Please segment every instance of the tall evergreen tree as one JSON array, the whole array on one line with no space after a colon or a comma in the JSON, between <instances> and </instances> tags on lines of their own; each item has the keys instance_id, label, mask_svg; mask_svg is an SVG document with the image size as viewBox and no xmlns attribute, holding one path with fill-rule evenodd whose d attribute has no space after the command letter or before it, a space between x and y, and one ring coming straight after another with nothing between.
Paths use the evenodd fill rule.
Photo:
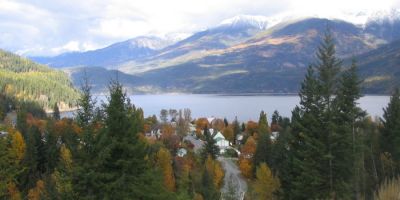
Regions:
<instances>
[{"instance_id":1,"label":"tall evergreen tree","mask_svg":"<svg viewBox=\"0 0 400 200\"><path fill-rule=\"evenodd\" d=\"M89 199L93 199L96 193L95 188L96 183L93 177L95 172L94 169L96 168L95 163L96 152L95 151L96 134L94 128L95 123L100 123L100 119L95 119L95 101L92 96L91 89L88 78L85 71L85 75L83 84L81 87L81 95L77 103L78 109L75 118L75 120L80 128L82 129L82 133L79 138L80 142L80 147L76 156L75 155L75 159L77 163L77 167L74 169L72 174L73 178L72 178L74 190L83 197ZM100 109L97 110L100 112Z\"/></svg>"},{"instance_id":2,"label":"tall evergreen tree","mask_svg":"<svg viewBox=\"0 0 400 200\"><path fill-rule=\"evenodd\" d=\"M322 186L329 181L324 180L326 166L323 162L326 150L326 146L321 140L321 124L320 101L321 97L318 93L319 86L313 68L310 66L301 87L299 95L300 97L300 107L296 107L292 113L292 135L294 142L291 142L289 149L289 160L286 168L290 170L282 179L282 187L287 198L292 199L322 199L327 197L327 190Z\"/></svg>"},{"instance_id":3,"label":"tall evergreen tree","mask_svg":"<svg viewBox=\"0 0 400 200\"><path fill-rule=\"evenodd\" d=\"M219 193L215 187L212 176L209 173L207 169L205 169L201 180L201 193L204 199L211 200L218 200L220 196Z\"/></svg>"},{"instance_id":4,"label":"tall evergreen tree","mask_svg":"<svg viewBox=\"0 0 400 200\"><path fill-rule=\"evenodd\" d=\"M219 154L219 148L216 144L216 142L213 137L211 133L209 131L208 127L206 126L203 133L205 137L205 143L201 152L201 157L203 162L205 162L206 161L208 156L210 156L213 158L211 159L216 159L218 154Z\"/></svg>"},{"instance_id":5,"label":"tall evergreen tree","mask_svg":"<svg viewBox=\"0 0 400 200\"><path fill-rule=\"evenodd\" d=\"M58 120L60 120L60 111L58 106L56 102L53 107L53 119Z\"/></svg>"},{"instance_id":6,"label":"tall evergreen tree","mask_svg":"<svg viewBox=\"0 0 400 200\"><path fill-rule=\"evenodd\" d=\"M109 86L110 96L108 99L108 104L104 107L106 115L104 123L104 127L99 134L96 144L96 150L97 154L95 162L96 166L93 174L96 184L94 190L94 197L97 199L128 199L134 197L137 199L165 199L172 198L162 185L162 181L157 177L161 177L159 173L150 168L149 164L146 160L147 152L145 145L138 137L141 121L138 117L137 109L127 100L127 96L123 91L122 86L118 82L114 82Z\"/></svg>"},{"instance_id":7,"label":"tall evergreen tree","mask_svg":"<svg viewBox=\"0 0 400 200\"><path fill-rule=\"evenodd\" d=\"M75 118L79 126L85 128L89 126L92 121L94 117L94 111L96 102L93 98L91 92L91 85L90 87L88 76L87 78L86 73L85 71L85 76L83 81L84 81L81 87L81 95L77 103L78 107L78 109Z\"/></svg>"},{"instance_id":8,"label":"tall evergreen tree","mask_svg":"<svg viewBox=\"0 0 400 200\"><path fill-rule=\"evenodd\" d=\"M396 162L398 166L394 172L393 176L400 175L400 92L397 87L394 92L390 99L388 106L384 110L383 118L381 120L383 126L381 131L382 133L381 140L381 144L383 151L390 154L394 162Z\"/></svg>"},{"instance_id":9,"label":"tall evergreen tree","mask_svg":"<svg viewBox=\"0 0 400 200\"><path fill-rule=\"evenodd\" d=\"M22 162L23 166L27 169L21 174L21 180L20 180L23 190L27 191L27 189L33 188L35 185L37 180L41 179L43 175L46 171L47 162L46 161L46 157L45 144L44 146L42 135L40 131L36 126L32 126L28 131L26 138L25 136L26 149L24 158Z\"/></svg>"},{"instance_id":10,"label":"tall evergreen tree","mask_svg":"<svg viewBox=\"0 0 400 200\"><path fill-rule=\"evenodd\" d=\"M335 157L333 154L335 141L337 134L335 125L334 120L334 116L335 112L333 108L333 100L336 93L338 80L339 80L338 75L341 66L341 62L336 56L334 40L332 35L329 30L326 34L322 43L318 50L317 56L319 61L316 67L319 73L318 76L319 93L321 97L320 111L322 111L321 119L322 124L325 130L320 130L325 132L325 136L321 137L323 143L327 146L328 150L324 156L325 159L328 165L326 167L327 171L326 172L328 180L329 185L327 185L332 196L334 192L334 161Z\"/></svg>"},{"instance_id":11,"label":"tall evergreen tree","mask_svg":"<svg viewBox=\"0 0 400 200\"><path fill-rule=\"evenodd\" d=\"M351 160L352 150L351 130L343 127L352 127L352 120L347 121L348 124L343 126L345 116L343 112L350 108L351 112L357 109L355 101L359 98L359 82L357 78L355 65L341 77L339 74L341 67L341 61L336 57L334 41L331 33L329 31L325 36L323 41L317 52L318 61L315 67L317 74L314 74L313 67L309 67L308 71L300 91L300 107L294 110L292 118L293 137L295 138L296 142L292 144L293 163L294 169L298 171L296 176L292 176L293 181L284 181L283 183L293 186L290 190L295 198L314 198L323 199L327 198L340 199L348 199L351 195L350 185L353 172L353 164ZM305 197L303 193L305 193L312 196ZM354 115L349 115L354 119ZM284 189L288 187L283 185Z\"/></svg>"},{"instance_id":12,"label":"tall evergreen tree","mask_svg":"<svg viewBox=\"0 0 400 200\"><path fill-rule=\"evenodd\" d=\"M267 165L271 166L272 158L272 144L270 132L268 125L266 113L263 111L261 111L259 120L259 124L258 130L259 138L258 138L256 150L253 159L253 166L252 164L253 171L254 176L257 168L260 163L267 163Z\"/></svg>"},{"instance_id":13,"label":"tall evergreen tree","mask_svg":"<svg viewBox=\"0 0 400 200\"><path fill-rule=\"evenodd\" d=\"M336 97L334 101L335 111L335 121L337 128L334 140L332 147L335 151L334 171L340 170L335 177L335 182L350 183L349 178L353 177L353 191L356 199L359 199L359 185L358 181L360 174L361 163L359 152L362 151L360 140L357 136L356 129L356 122L366 114L358 107L357 100L362 96L360 86L361 82L358 77L357 72L357 68L355 60L353 60L351 67L343 72L340 78ZM342 184L335 190L341 193L349 193L352 191L349 191L350 185ZM354 169L351 172L350 169Z\"/></svg>"},{"instance_id":14,"label":"tall evergreen tree","mask_svg":"<svg viewBox=\"0 0 400 200\"><path fill-rule=\"evenodd\" d=\"M233 122L233 129L234 135L233 144L236 145L237 143L237 137L240 133L241 135L241 130L240 125L237 119L237 117L235 117L235 120Z\"/></svg>"}]
</instances>

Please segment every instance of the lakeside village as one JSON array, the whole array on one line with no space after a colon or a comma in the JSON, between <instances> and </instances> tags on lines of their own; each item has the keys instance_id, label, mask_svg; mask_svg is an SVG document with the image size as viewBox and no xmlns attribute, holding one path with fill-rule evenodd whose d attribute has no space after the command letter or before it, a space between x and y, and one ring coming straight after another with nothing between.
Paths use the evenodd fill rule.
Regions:
<instances>
[{"instance_id":1,"label":"lakeside village","mask_svg":"<svg viewBox=\"0 0 400 200\"><path fill-rule=\"evenodd\" d=\"M249 163L251 163L256 152L256 140L260 137L257 133L263 130L270 133L270 141L275 141L283 124L287 119L282 118L277 111L272 116L272 122L270 126L267 122L266 112L261 111L259 122L251 121L245 123L241 123L236 119L230 122L226 119L222 119L214 117L192 119L190 109L176 110L172 109L168 110L162 109L158 118L154 115L143 119L143 123L142 132L139 137L152 148L161 148L155 154L157 159L162 159L161 153L166 149L171 153L166 157L169 163L167 166L172 165L173 169L175 175L170 175L172 171L164 175L164 185L168 186L170 191L174 191L178 185L178 180L173 184L165 180L178 179L180 173L188 163L197 163L198 158L204 159L203 155L205 151L210 156L209 152L215 152L213 157L207 159L206 166L213 165L211 172L216 190L220 190L219 196L224 199L229 199L228 196L239 199L243 199L247 192L249 179L253 169ZM76 116L72 118L61 118L56 110L54 113L47 114L49 121L42 119L38 119L29 113L23 118L26 119L27 126L38 126L40 130L45 130L51 123L51 119L57 120L54 126L59 137L58 143L62 144L64 140L68 143L69 138L72 136L68 127L75 127ZM8 112L0 124L0 138L15 138L14 130L21 129L25 129L20 127L19 114L15 111ZM45 132L41 137L41 143L46 146L49 142ZM191 169L191 173L202 172L199 169L195 170ZM71 131L79 134L80 131L73 128ZM82 145L87 145L82 140L78 139ZM213 149L206 149L210 146L210 142ZM156 147L161 144L164 147ZM207 196L205 192L202 196ZM197 168L193 166L190 168Z\"/></svg>"},{"instance_id":2,"label":"lakeside village","mask_svg":"<svg viewBox=\"0 0 400 200\"><path fill-rule=\"evenodd\" d=\"M187 123L188 120L183 119L175 115L183 110L177 111L172 109L168 111L170 114L169 120L164 120L164 122L160 122L155 124L144 134L147 139L151 141L163 140L168 138L176 149L176 156L180 157L184 157L189 151L193 151L195 153L201 153L201 151L205 142L205 136L204 132L207 131L211 136L219 150L219 154L228 157L237 157L241 155L240 146L243 145L248 137L253 135L252 130L256 131L258 123L253 121L248 121L246 125L245 123L240 124L236 118L230 125L226 118L222 119L214 117L204 117L192 120ZM272 141L275 140L279 133L279 129L280 128L275 128L270 135ZM274 120L279 118L282 122L282 118L277 111L274 114ZM162 113L167 111L163 110L160 115L161 119L165 118ZM190 113L190 109L184 109L184 111ZM272 126L274 127L278 127L278 124ZM182 125L182 122L188 124ZM265 115L264 111L260 112ZM179 131L183 129L183 133ZM154 120L155 116L152 117Z\"/></svg>"}]
</instances>

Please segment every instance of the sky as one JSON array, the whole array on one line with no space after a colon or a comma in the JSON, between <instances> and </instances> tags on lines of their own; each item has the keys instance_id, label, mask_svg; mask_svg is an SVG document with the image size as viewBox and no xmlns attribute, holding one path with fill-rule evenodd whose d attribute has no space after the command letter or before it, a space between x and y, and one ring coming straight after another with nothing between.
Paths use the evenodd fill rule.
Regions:
<instances>
[{"instance_id":1,"label":"sky","mask_svg":"<svg viewBox=\"0 0 400 200\"><path fill-rule=\"evenodd\" d=\"M104 47L113 43L144 35L150 35L168 38L181 38L201 30L216 26L223 20L239 15L260 15L268 17L291 16L314 16L350 19L347 14L367 13L400 8L400 0L269 0L0 0L0 48L27 56L50 56L70 51L86 51ZM356 22L365 20L361 17L351 19Z\"/></svg>"}]
</instances>

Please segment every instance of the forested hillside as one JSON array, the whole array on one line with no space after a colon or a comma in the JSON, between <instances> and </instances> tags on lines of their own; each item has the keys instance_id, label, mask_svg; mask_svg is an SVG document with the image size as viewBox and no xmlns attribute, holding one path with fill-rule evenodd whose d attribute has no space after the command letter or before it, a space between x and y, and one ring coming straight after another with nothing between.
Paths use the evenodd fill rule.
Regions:
<instances>
[{"instance_id":1,"label":"forested hillside","mask_svg":"<svg viewBox=\"0 0 400 200\"><path fill-rule=\"evenodd\" d=\"M73 106L80 92L74 89L67 75L63 72L51 69L46 66L38 64L14 54L1 50L0 51L0 89L8 96L14 97L18 100L25 101L33 101L37 102L42 106L46 108L52 107L56 103L60 104L61 107L65 108Z\"/></svg>"}]
</instances>

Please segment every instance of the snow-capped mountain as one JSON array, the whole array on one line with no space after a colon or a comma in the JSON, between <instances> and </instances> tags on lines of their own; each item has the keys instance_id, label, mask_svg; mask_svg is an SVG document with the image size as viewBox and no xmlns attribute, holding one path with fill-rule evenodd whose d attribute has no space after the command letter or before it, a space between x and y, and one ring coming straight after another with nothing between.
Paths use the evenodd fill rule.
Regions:
<instances>
[{"instance_id":1,"label":"snow-capped mountain","mask_svg":"<svg viewBox=\"0 0 400 200\"><path fill-rule=\"evenodd\" d=\"M373 23L371 22L380 23L395 23L399 21L400 21L400 9L392 9L390 10L384 10L380 11L370 14L366 22L367 23Z\"/></svg>"},{"instance_id":2,"label":"snow-capped mountain","mask_svg":"<svg viewBox=\"0 0 400 200\"><path fill-rule=\"evenodd\" d=\"M116 44L125 45L123 46L128 45L127 47L130 48L147 48L155 50L161 49L171 44L172 43L168 40L163 39L158 37L152 36L140 36L126 41L124 42L118 43Z\"/></svg>"},{"instance_id":3,"label":"snow-capped mountain","mask_svg":"<svg viewBox=\"0 0 400 200\"><path fill-rule=\"evenodd\" d=\"M373 35L387 42L391 42L400 39L400 10L396 9L391 9L393 10L385 11L381 11L371 14L365 24L365 32L369 34Z\"/></svg>"},{"instance_id":4,"label":"snow-capped mountain","mask_svg":"<svg viewBox=\"0 0 400 200\"><path fill-rule=\"evenodd\" d=\"M115 43L111 45L104 48L90 51L82 52L74 52L66 53L53 57L31 57L35 61L55 67L63 67L86 66L112 66L118 63L123 62L129 60L136 59L151 55L155 53L159 50L173 43L172 41L153 36L142 36L121 42Z\"/></svg>"},{"instance_id":5,"label":"snow-capped mountain","mask_svg":"<svg viewBox=\"0 0 400 200\"><path fill-rule=\"evenodd\" d=\"M270 22L270 19L267 17L263 16L243 15L239 15L228 19L223 20L220 24L220 26L240 27L242 27L251 26L259 29L262 30L267 28Z\"/></svg>"}]
</instances>

